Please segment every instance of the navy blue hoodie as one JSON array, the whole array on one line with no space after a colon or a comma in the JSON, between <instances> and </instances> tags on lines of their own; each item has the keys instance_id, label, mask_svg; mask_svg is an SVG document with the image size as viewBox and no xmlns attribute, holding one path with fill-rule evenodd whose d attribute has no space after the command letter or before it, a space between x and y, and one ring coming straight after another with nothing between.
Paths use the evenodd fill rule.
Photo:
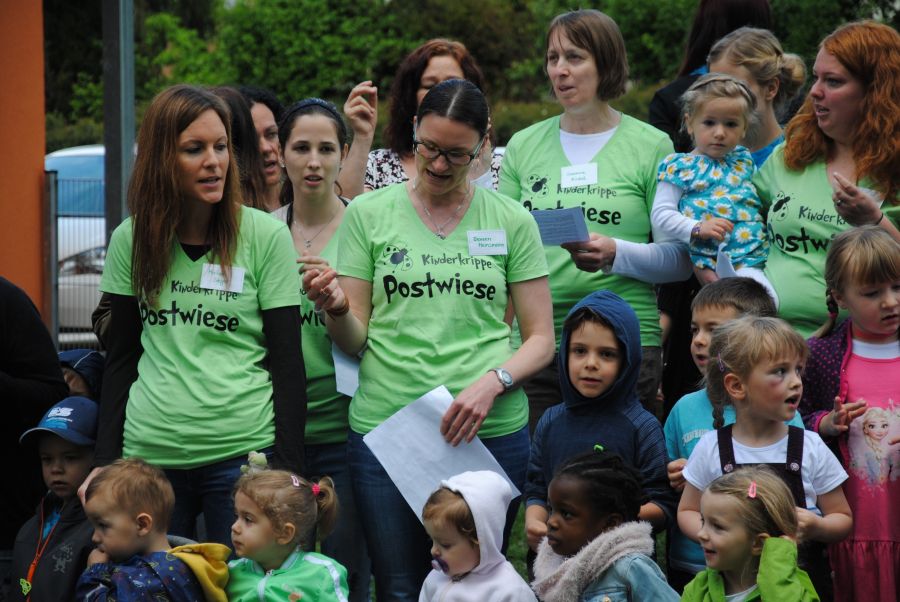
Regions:
<instances>
[{"instance_id":1,"label":"navy blue hoodie","mask_svg":"<svg viewBox=\"0 0 900 602\"><path fill-rule=\"evenodd\" d=\"M526 505L540 504L547 507L547 487L557 468L569 458L592 449L598 443L606 450L620 455L623 460L641 473L644 493L666 513L667 522L671 522L675 512L676 499L668 484L666 469L667 459L664 436L659 421L642 406L637 396L636 388L641 362L640 324L634 311L622 298L608 291L599 291L586 296L570 310L569 316L582 307L588 307L611 324L622 354L620 370L615 382L600 397L586 398L574 388L568 376L568 348L570 333L564 329L561 336L558 358L559 376L563 402L548 409L541 418L533 435L525 492Z\"/></svg>"}]
</instances>

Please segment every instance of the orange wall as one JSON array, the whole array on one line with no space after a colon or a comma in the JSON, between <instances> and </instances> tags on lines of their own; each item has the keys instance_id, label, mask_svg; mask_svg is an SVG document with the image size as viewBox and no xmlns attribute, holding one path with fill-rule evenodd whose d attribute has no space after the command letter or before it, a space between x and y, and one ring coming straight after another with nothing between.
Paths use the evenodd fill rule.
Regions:
<instances>
[{"instance_id":1,"label":"orange wall","mask_svg":"<svg viewBox=\"0 0 900 602\"><path fill-rule=\"evenodd\" d=\"M34 0L0 0L0 274L25 290L45 316L49 315L43 306L44 284L44 243L42 236L43 159L45 147L43 22L42 2Z\"/></svg>"}]
</instances>

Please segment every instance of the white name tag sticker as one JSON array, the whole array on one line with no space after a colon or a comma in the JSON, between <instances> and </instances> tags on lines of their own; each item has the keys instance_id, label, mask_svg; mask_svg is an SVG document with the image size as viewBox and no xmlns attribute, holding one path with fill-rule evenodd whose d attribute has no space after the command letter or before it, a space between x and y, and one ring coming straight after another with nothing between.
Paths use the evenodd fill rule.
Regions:
<instances>
[{"instance_id":1,"label":"white name tag sticker","mask_svg":"<svg viewBox=\"0 0 900 602\"><path fill-rule=\"evenodd\" d=\"M226 282L225 275L220 265L205 263L202 268L200 287L206 289L213 290L226 291L234 293L242 293L245 273L245 269L241 267L232 266L230 270L230 280Z\"/></svg>"},{"instance_id":2,"label":"white name tag sticker","mask_svg":"<svg viewBox=\"0 0 900 602\"><path fill-rule=\"evenodd\" d=\"M508 255L507 242L505 230L477 230L467 232L469 252L471 256L482 255Z\"/></svg>"},{"instance_id":3,"label":"white name tag sticker","mask_svg":"<svg viewBox=\"0 0 900 602\"><path fill-rule=\"evenodd\" d=\"M561 186L564 188L592 185L598 183L598 168L596 163L587 163L585 164L573 165L561 168Z\"/></svg>"}]
</instances>

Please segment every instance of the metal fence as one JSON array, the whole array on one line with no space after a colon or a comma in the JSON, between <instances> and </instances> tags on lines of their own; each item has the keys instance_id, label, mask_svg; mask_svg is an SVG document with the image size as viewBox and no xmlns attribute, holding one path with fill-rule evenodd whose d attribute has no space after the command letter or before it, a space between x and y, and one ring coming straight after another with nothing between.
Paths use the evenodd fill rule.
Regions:
<instances>
[{"instance_id":1,"label":"metal fence","mask_svg":"<svg viewBox=\"0 0 900 602\"><path fill-rule=\"evenodd\" d=\"M51 277L52 334L59 350L84 347L97 348L99 344L91 328L91 315L100 298L99 285L106 256L105 233L105 220L103 212L104 184L103 179L73 178L56 178L57 172L47 172L48 216L48 237L50 241L49 270Z\"/></svg>"}]
</instances>

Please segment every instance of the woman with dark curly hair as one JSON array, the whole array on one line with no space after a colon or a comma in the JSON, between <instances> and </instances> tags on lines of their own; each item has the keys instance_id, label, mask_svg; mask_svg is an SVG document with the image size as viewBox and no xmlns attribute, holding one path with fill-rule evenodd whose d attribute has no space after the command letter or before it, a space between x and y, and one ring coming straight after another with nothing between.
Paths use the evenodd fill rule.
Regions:
<instances>
[{"instance_id":1,"label":"woman with dark curly hair","mask_svg":"<svg viewBox=\"0 0 900 602\"><path fill-rule=\"evenodd\" d=\"M807 338L828 318L825 304L809 301L825 299L824 262L831 237L850 226L879 225L900 241L896 224L900 216L900 36L892 27L868 20L843 25L823 40L813 68L813 85L805 102L786 130L786 142L776 150L753 179L768 214L766 222L771 249L765 272L780 298L779 314Z\"/></svg>"},{"instance_id":2,"label":"woman with dark curly hair","mask_svg":"<svg viewBox=\"0 0 900 602\"><path fill-rule=\"evenodd\" d=\"M370 151L377 115L377 90L369 81L360 83L352 90L344 107L344 112L354 132L353 145L345 162L340 183L345 195L351 198L359 194L409 180L411 175L415 175L415 157L413 151L413 119L420 103L429 90L440 82L450 79L464 79L472 82L484 93L484 77L474 58L461 42L445 39L432 39L412 51L401 63L394 78L389 95L390 116L384 131L384 138L387 148ZM488 138L470 169L470 178L496 190L502 153L493 151Z\"/></svg>"}]
</instances>

